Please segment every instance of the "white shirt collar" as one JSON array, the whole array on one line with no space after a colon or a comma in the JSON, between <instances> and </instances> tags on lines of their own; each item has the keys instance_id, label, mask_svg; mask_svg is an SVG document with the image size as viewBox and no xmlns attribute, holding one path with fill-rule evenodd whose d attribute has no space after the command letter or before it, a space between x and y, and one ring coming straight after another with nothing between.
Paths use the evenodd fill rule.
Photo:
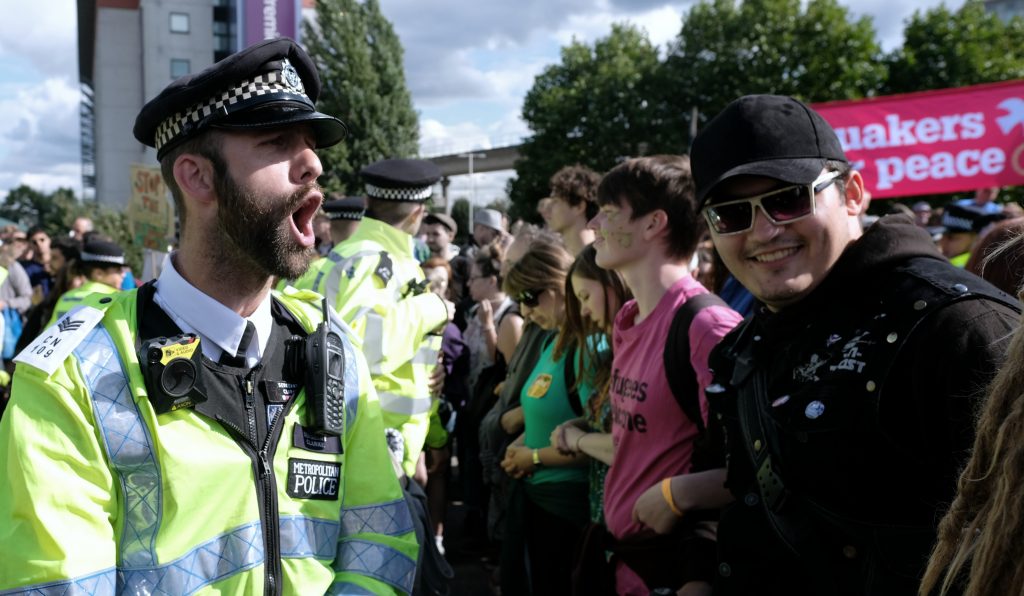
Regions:
<instances>
[{"instance_id":1,"label":"white shirt collar","mask_svg":"<svg viewBox=\"0 0 1024 596\"><path fill-rule=\"evenodd\" d=\"M255 336L249 346L246 354L248 367L254 366L265 352L272 328L271 299L269 292L251 316L244 318L193 286L176 271L173 258L174 252L165 257L161 272L157 280L154 300L185 333L195 333L200 337L204 355L213 360L218 360L223 352L235 354L248 321L252 321L255 327Z\"/></svg>"}]
</instances>

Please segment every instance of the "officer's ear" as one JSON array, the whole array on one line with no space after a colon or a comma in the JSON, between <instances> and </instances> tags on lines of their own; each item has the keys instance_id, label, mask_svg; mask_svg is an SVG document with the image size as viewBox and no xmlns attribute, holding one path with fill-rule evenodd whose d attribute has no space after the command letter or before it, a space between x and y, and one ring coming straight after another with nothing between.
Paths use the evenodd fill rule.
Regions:
<instances>
[{"instance_id":1,"label":"officer's ear","mask_svg":"<svg viewBox=\"0 0 1024 596\"><path fill-rule=\"evenodd\" d=\"M176 158L173 165L173 173L177 184L182 191L184 195L192 197L202 203L212 203L216 201L214 186L215 173L213 165L209 159L195 153L185 152Z\"/></svg>"}]
</instances>

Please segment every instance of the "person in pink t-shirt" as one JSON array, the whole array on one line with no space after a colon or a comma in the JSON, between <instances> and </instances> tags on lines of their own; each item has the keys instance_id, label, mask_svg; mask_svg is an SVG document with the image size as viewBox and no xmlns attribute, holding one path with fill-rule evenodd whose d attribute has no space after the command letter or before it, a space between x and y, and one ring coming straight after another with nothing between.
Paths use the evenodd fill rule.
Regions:
<instances>
[{"instance_id":1,"label":"person in pink t-shirt","mask_svg":"<svg viewBox=\"0 0 1024 596\"><path fill-rule=\"evenodd\" d=\"M671 588L681 594L710 594L716 566L715 523L692 512L682 513L671 490L675 477L696 473L722 485L725 476L722 470L692 470L692 462L699 426L687 417L670 389L662 358L674 314L689 298L708 291L694 279L688 267L700 236L700 220L687 156L652 156L628 160L607 173L598 190L599 213L589 224L598 233L595 242L597 265L620 272L635 298L625 304L615 318L610 393L615 457L605 482L604 505L607 528L616 540L616 593L626 595L646 595L655 588ZM706 419L707 406L702 389L712 380L706 359L712 349L742 318L725 306L708 306L695 315L689 329L690 360L678 366L692 366L697 376L701 412ZM658 502L651 502L650 494L658 495Z\"/></svg>"}]
</instances>

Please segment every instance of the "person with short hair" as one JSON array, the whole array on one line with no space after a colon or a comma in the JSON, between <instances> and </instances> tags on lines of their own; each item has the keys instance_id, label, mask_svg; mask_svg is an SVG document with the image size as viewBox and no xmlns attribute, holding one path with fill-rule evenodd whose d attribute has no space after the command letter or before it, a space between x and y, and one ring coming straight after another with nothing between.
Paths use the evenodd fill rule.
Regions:
<instances>
[{"instance_id":1,"label":"person with short hair","mask_svg":"<svg viewBox=\"0 0 1024 596\"><path fill-rule=\"evenodd\" d=\"M25 270L29 277L37 303L47 296L53 284L53 278L48 266L50 257L51 239L45 230L39 226L35 226L26 233L31 252L31 257L18 260Z\"/></svg>"},{"instance_id":2,"label":"person with short hair","mask_svg":"<svg viewBox=\"0 0 1024 596\"><path fill-rule=\"evenodd\" d=\"M158 279L136 290L89 297L46 330L18 356L10 404L0 424L0 591L7 593L325 594L411 594L419 550L408 505L390 464L379 407L366 363L349 332L312 292L271 292L272 277L298 278L315 255L312 220L323 199L317 180L323 169L315 150L341 142L346 128L337 118L315 111L321 85L313 61L292 39L280 38L256 43L196 74L177 79L142 107L134 126L136 140L154 149L181 220L181 247L168 256ZM82 261L112 262L117 256L87 240Z\"/></svg>"},{"instance_id":3,"label":"person with short hair","mask_svg":"<svg viewBox=\"0 0 1024 596\"><path fill-rule=\"evenodd\" d=\"M706 411L705 388L712 378L706 362L711 348L742 319L723 303L710 304L694 313L686 331L688 360L678 365L691 368L694 381L683 396L674 394L664 360L671 326L680 310L699 303L709 291L693 278L690 266L701 232L689 157L660 155L629 159L606 173L598 189L599 214L589 223L596 231L596 264L619 273L634 296L615 314L611 386L612 432L617 450L605 482L604 511L608 530L618 544L637 544L614 558L616 593L637 595L662 587L706 595L714 578L715 535L710 519L678 516L664 494L665 486L684 476L706 472L713 454L702 450ZM652 540L654 532L676 536L671 542Z\"/></svg>"},{"instance_id":4,"label":"person with short hair","mask_svg":"<svg viewBox=\"0 0 1024 596\"><path fill-rule=\"evenodd\" d=\"M561 236L566 247L572 254L578 255L584 247L594 241L594 232L586 225L597 214L598 206L596 201L597 191L601 176L592 170L578 164L561 168L550 178L550 188L549 201L545 206L542 214L548 228Z\"/></svg>"},{"instance_id":5,"label":"person with short hair","mask_svg":"<svg viewBox=\"0 0 1024 596\"><path fill-rule=\"evenodd\" d=\"M440 170L431 161L414 159L385 159L366 166L361 171L367 203L366 215L353 235L335 246L311 289L325 296L341 317L360 336L380 400L386 427L397 429L404 438L403 467L405 474L425 485L427 471L420 460L429 426L429 413L433 405L430 379L438 365L440 335L454 314L454 306L446 299L429 291L419 261L414 257L412 236L419 228L426 213L425 203L432 194L432 187L440 178Z\"/></svg>"},{"instance_id":6,"label":"person with short hair","mask_svg":"<svg viewBox=\"0 0 1024 596\"><path fill-rule=\"evenodd\" d=\"M723 425L727 442L727 472L710 483L692 477L672 486L676 505L683 514L728 502L719 522L715 595L915 594L935 535L937 519L954 494L956 475L972 442L974 414L1006 351L1006 339L1020 318L1015 300L986 282L951 265L935 248L928 234L905 215L885 215L864 232L858 222L865 203L864 180L847 159L835 131L819 113L794 98L774 95L749 95L733 101L701 130L692 144L692 162L698 197L717 249L727 268L760 302L756 310L715 348L709 360L714 380L706 391L713 418Z\"/></svg>"}]
</instances>

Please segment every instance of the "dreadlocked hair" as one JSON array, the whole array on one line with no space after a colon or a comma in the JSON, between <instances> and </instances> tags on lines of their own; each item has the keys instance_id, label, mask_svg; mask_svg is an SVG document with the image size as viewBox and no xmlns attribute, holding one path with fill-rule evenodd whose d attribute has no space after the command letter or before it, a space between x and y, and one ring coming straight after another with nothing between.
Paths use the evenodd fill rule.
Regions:
<instances>
[{"instance_id":1,"label":"dreadlocked hair","mask_svg":"<svg viewBox=\"0 0 1024 596\"><path fill-rule=\"evenodd\" d=\"M949 510L939 524L937 543L932 553L919 592L920 596L927 594L977 596L1024 594L1024 494L1024 330L1019 326L1010 343L1005 362L990 385L987 398L977 424L977 432L971 456L958 481L958 493ZM1021 250L1024 246L1024 234L1005 245L1003 250Z\"/></svg>"},{"instance_id":2,"label":"dreadlocked hair","mask_svg":"<svg viewBox=\"0 0 1024 596\"><path fill-rule=\"evenodd\" d=\"M576 382L577 388L583 380L594 386L594 394L586 401L591 420L600 421L600 412L608 397L611 378L610 354L599 354L600 338L607 339L610 346L614 315L621 306L633 296L617 272L600 268L596 263L596 250L592 244L585 247L577 257L570 268L565 281L565 320L554 349L554 354L560 354L574 345L581 348L576 351L577 367L587 375L585 379L577 377ZM605 325L599 325L581 315L581 304L575 293L572 282L572 276L596 281L602 286L605 317Z\"/></svg>"}]
</instances>

